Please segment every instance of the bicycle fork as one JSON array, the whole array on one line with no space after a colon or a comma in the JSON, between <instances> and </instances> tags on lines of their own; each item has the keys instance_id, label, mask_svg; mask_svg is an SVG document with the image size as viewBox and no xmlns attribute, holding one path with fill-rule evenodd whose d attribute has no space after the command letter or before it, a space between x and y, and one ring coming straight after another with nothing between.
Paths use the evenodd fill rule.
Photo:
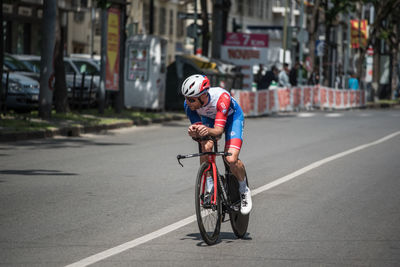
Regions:
<instances>
[{"instance_id":1,"label":"bicycle fork","mask_svg":"<svg viewBox=\"0 0 400 267\"><path fill-rule=\"evenodd\" d=\"M214 206L216 203L217 195L218 183L222 186L218 187L221 189L222 195L224 201L225 203L228 199L226 191L221 178L218 174L215 161L216 159L216 155L208 155L208 160L209 166L206 171L206 172L210 170L211 166L212 167L214 186L214 193L212 203ZM203 193L204 191L205 183L205 179L203 179Z\"/></svg>"}]
</instances>

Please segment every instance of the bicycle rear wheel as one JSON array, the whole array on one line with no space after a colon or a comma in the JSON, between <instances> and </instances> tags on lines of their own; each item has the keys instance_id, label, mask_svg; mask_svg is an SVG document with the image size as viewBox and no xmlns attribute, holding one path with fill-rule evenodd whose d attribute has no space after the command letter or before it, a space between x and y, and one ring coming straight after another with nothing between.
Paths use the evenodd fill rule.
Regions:
<instances>
[{"instance_id":1,"label":"bicycle rear wheel","mask_svg":"<svg viewBox=\"0 0 400 267\"><path fill-rule=\"evenodd\" d=\"M217 191L215 204L208 202L204 201L205 186L206 172L212 169L209 163L206 162L201 165L197 176L195 192L195 200L197 221L200 233L203 239L208 245L212 245L216 243L219 236L222 217L222 211L220 197ZM212 189L216 191L216 188Z\"/></svg>"},{"instance_id":2,"label":"bicycle rear wheel","mask_svg":"<svg viewBox=\"0 0 400 267\"><path fill-rule=\"evenodd\" d=\"M245 235L247 231L249 220L249 218L250 214L245 215L241 214L240 209L240 201L239 184L236 177L235 176L231 174L228 178L227 180L229 197L230 197L231 203L239 203L239 211L233 211L229 212L230 220L232 229L235 235L239 238L243 238ZM248 185L248 181L247 176L245 174L247 186Z\"/></svg>"}]
</instances>

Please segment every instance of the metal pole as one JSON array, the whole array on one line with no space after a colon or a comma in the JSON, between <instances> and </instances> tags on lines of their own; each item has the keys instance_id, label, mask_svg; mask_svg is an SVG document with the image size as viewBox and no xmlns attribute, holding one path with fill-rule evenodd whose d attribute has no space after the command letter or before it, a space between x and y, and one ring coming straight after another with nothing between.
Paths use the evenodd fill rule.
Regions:
<instances>
[{"instance_id":1,"label":"metal pole","mask_svg":"<svg viewBox=\"0 0 400 267\"><path fill-rule=\"evenodd\" d=\"M150 0L149 13L149 33L151 36L154 32L154 0Z\"/></svg>"},{"instance_id":2,"label":"metal pole","mask_svg":"<svg viewBox=\"0 0 400 267\"><path fill-rule=\"evenodd\" d=\"M106 71L106 67L107 45L107 21L108 17L107 10L102 8L101 13L101 57L100 78L100 84L99 88L98 101L99 113L102 114L104 113L105 105L105 87Z\"/></svg>"},{"instance_id":3,"label":"metal pole","mask_svg":"<svg viewBox=\"0 0 400 267\"><path fill-rule=\"evenodd\" d=\"M346 46L345 54L344 71L345 77L345 81L344 85L345 89L348 89L348 81L349 77L348 72L349 66L350 48L351 42L350 37L351 39L351 32L350 34L351 29L350 20L350 14L348 14L347 17L347 39L345 44Z\"/></svg>"},{"instance_id":4,"label":"metal pole","mask_svg":"<svg viewBox=\"0 0 400 267\"><path fill-rule=\"evenodd\" d=\"M94 42L95 26L94 28L95 20L95 9L93 6L91 9L91 48L90 55L91 53L91 58L93 58L94 54Z\"/></svg>"},{"instance_id":5,"label":"metal pole","mask_svg":"<svg viewBox=\"0 0 400 267\"><path fill-rule=\"evenodd\" d=\"M301 0L300 11L299 25L300 29L300 33L303 34L303 29L304 11L304 0ZM299 41L299 61L302 65L303 61L303 44L304 40L303 39L300 43ZM302 85L303 83L303 72L301 68L300 69L298 72L298 79L299 85Z\"/></svg>"},{"instance_id":6,"label":"metal pole","mask_svg":"<svg viewBox=\"0 0 400 267\"><path fill-rule=\"evenodd\" d=\"M283 45L283 64L287 63L286 62L286 56L287 38L287 10L289 2L289 0L286 0L284 14L284 22L283 43L282 47Z\"/></svg>"},{"instance_id":7,"label":"metal pole","mask_svg":"<svg viewBox=\"0 0 400 267\"><path fill-rule=\"evenodd\" d=\"M194 55L196 55L197 45L198 38L197 29L197 0L194 0L194 32L195 30L194 37L195 35L194 40Z\"/></svg>"}]
</instances>

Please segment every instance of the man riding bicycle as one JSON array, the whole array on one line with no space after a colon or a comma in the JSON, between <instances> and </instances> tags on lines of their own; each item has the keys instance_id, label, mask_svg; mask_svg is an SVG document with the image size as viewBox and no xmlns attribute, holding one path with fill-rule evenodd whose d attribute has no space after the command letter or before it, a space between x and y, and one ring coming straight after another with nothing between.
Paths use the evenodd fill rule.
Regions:
<instances>
[{"instance_id":1,"label":"man riding bicycle","mask_svg":"<svg viewBox=\"0 0 400 267\"><path fill-rule=\"evenodd\" d=\"M229 165L230 169L239 182L239 188L241 200L241 213L245 215L249 214L252 208L251 192L247 186L244 165L242 161L238 159L243 139L244 116L241 108L234 98L225 89L218 87L210 87L210 80L204 75L197 74L188 77L182 84L181 92L185 98L184 107L187 115L191 122L188 131L189 136L197 138L207 136L219 137L225 130L225 151L232 155L226 157L226 160ZM213 142L210 140L201 142L202 152L211 152L213 148ZM207 161L207 155L200 158L200 163Z\"/></svg>"}]
</instances>

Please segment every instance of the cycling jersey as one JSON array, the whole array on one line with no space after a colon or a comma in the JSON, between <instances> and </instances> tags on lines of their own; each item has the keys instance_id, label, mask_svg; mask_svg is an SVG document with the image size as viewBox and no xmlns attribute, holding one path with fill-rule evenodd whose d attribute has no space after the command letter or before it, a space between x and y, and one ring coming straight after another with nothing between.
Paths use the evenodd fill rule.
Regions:
<instances>
[{"instance_id":1,"label":"cycling jersey","mask_svg":"<svg viewBox=\"0 0 400 267\"><path fill-rule=\"evenodd\" d=\"M225 129L225 147L227 148L231 147L240 150L243 139L244 118L242 110L234 98L224 89L217 87L211 87L208 91L208 102L202 107L196 110L192 111L186 103L186 100L184 103L186 113L192 124L202 124L208 127L213 128L215 125Z\"/></svg>"}]
</instances>

